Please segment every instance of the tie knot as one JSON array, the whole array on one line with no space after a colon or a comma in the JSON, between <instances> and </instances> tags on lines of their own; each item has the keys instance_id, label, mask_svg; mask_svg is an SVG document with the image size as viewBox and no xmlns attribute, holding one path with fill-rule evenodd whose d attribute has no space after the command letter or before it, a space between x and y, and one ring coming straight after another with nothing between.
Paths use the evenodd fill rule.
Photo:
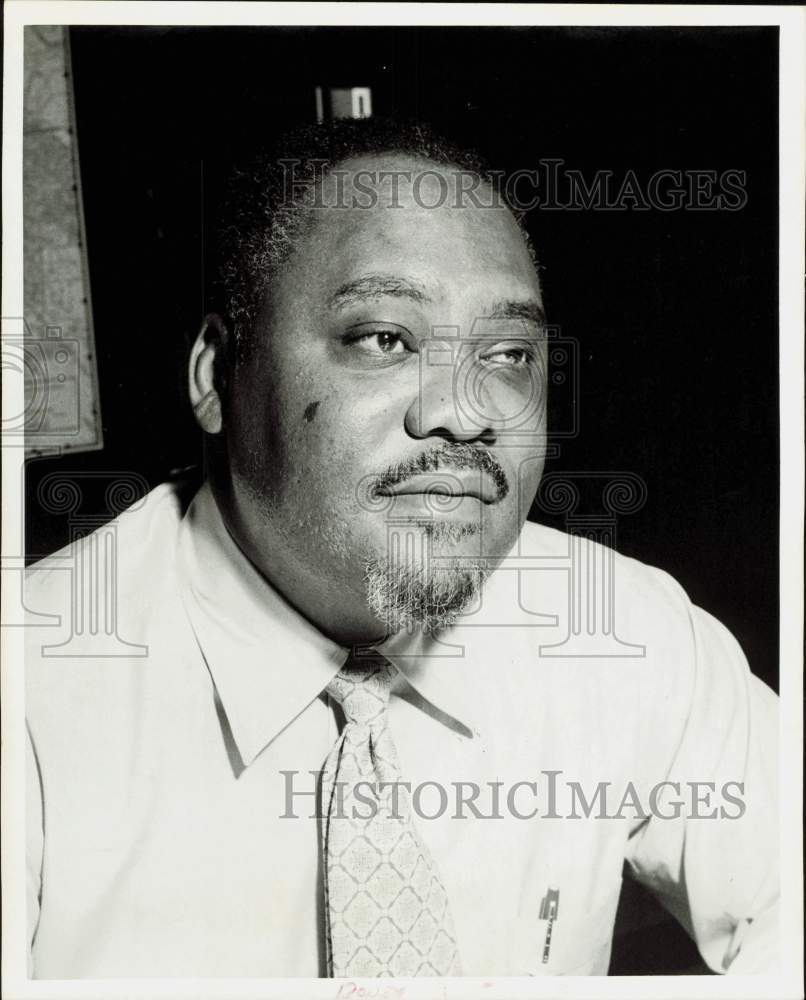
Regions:
<instances>
[{"instance_id":1,"label":"tie knot","mask_svg":"<svg viewBox=\"0 0 806 1000\"><path fill-rule=\"evenodd\" d=\"M370 725L381 718L387 707L395 671L391 664L374 650L359 655L355 654L351 655L346 664L327 687L328 694L341 704L347 722L362 725Z\"/></svg>"}]
</instances>

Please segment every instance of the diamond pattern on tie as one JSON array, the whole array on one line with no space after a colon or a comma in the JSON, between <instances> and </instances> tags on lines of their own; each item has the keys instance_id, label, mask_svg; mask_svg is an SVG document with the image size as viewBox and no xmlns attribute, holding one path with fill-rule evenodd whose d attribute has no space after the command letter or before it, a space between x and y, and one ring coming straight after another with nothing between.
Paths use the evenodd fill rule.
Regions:
<instances>
[{"instance_id":1,"label":"diamond pattern on tie","mask_svg":"<svg viewBox=\"0 0 806 1000\"><path fill-rule=\"evenodd\" d=\"M347 725L325 762L322 780L322 801L326 814L323 843L329 971L335 977L440 976L460 974L459 959L446 893L430 855L413 825L408 790L402 787L397 752L388 729L387 707L395 668L375 652L352 657L326 690L342 706Z\"/></svg>"}]
</instances>

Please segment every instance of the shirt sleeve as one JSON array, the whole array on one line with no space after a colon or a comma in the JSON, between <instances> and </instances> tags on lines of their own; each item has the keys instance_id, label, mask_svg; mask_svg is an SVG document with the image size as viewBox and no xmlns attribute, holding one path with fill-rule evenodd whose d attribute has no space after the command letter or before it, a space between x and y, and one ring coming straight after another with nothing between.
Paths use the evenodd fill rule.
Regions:
<instances>
[{"instance_id":1,"label":"shirt sleeve","mask_svg":"<svg viewBox=\"0 0 806 1000\"><path fill-rule=\"evenodd\" d=\"M27 873L26 896L28 943L27 965L29 978L34 976L33 947L39 920L42 884L42 867L44 846L42 792L39 768L30 734L26 729L26 855Z\"/></svg>"},{"instance_id":2,"label":"shirt sleeve","mask_svg":"<svg viewBox=\"0 0 806 1000\"><path fill-rule=\"evenodd\" d=\"M775 971L777 961L778 837L777 780L777 697L751 672L739 645L723 625L687 601L688 634L675 646L682 663L662 682L669 696L653 699L650 693L641 697L647 709L640 759L651 762L650 816L631 836L626 857L630 870L683 925L696 942L703 959L714 972L751 974ZM670 760L653 760L653 737L671 728L676 736L665 745L674 747Z\"/></svg>"}]
</instances>

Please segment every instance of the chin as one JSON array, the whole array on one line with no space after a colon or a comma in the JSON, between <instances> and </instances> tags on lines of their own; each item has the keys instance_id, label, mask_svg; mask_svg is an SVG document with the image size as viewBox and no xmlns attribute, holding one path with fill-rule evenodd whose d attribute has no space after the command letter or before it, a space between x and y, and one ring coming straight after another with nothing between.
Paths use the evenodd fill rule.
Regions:
<instances>
[{"instance_id":1,"label":"chin","mask_svg":"<svg viewBox=\"0 0 806 1000\"><path fill-rule=\"evenodd\" d=\"M367 560L364 578L367 604L371 612L392 632L413 628L436 632L455 624L462 613L475 603L488 572L484 565L473 565L473 553L457 553L461 540L473 537L477 532L463 531L461 525L446 523L437 526L433 533L428 527L422 531L421 546L394 546L384 557ZM441 562L443 555L456 555L460 560L455 567ZM479 555L477 542L475 556ZM439 562L434 564L435 554Z\"/></svg>"},{"instance_id":2,"label":"chin","mask_svg":"<svg viewBox=\"0 0 806 1000\"><path fill-rule=\"evenodd\" d=\"M478 549L482 532L479 524L475 522L455 521L430 521L422 524L421 529L433 548L451 546L468 539L479 538L473 548Z\"/></svg>"}]
</instances>

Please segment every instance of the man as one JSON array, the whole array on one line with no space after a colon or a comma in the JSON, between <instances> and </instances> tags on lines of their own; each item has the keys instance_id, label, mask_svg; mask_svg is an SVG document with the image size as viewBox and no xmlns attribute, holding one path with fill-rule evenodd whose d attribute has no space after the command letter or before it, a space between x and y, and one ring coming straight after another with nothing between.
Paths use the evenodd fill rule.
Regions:
<instances>
[{"instance_id":1,"label":"man","mask_svg":"<svg viewBox=\"0 0 806 1000\"><path fill-rule=\"evenodd\" d=\"M418 128L370 120L304 130L239 176L228 201L222 239L226 315L208 315L190 358L191 400L208 445L209 480L191 500L172 484L160 487L115 523L117 633L132 655L90 643L82 657L61 658L56 628L31 626L28 663L30 936L32 974L41 978L605 974L624 864L684 924L714 972L763 971L775 967L775 699L748 669L736 642L667 576L596 544L524 521L542 475L545 440L546 337L540 284L526 232L474 159ZM33 614L58 616L69 638L71 582L95 551L91 537L32 569L26 601Z\"/></svg>"}]
</instances>

